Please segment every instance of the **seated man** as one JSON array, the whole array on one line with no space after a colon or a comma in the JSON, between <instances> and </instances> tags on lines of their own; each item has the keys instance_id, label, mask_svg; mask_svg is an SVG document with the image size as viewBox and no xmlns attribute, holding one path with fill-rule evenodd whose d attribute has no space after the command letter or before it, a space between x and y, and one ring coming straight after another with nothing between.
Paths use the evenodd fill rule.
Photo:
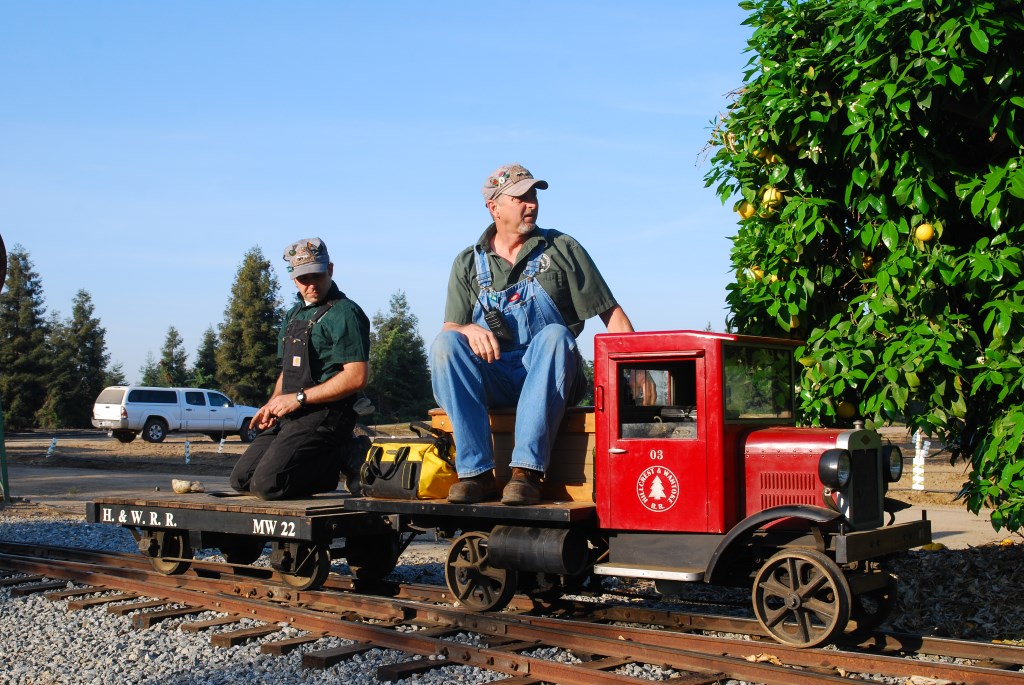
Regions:
<instances>
[{"instance_id":1,"label":"seated man","mask_svg":"<svg viewBox=\"0 0 1024 685\"><path fill-rule=\"evenodd\" d=\"M269 500L303 497L336 489L342 469L351 480L354 466L345 462L357 415L353 405L368 381L369 320L358 305L344 296L332 279L333 267L325 244L317 237L291 244L283 253L300 300L287 312L281 327L277 349L283 365L272 395L251 421L262 432L250 445L234 467L229 480L233 488Z\"/></svg>"},{"instance_id":2,"label":"seated man","mask_svg":"<svg viewBox=\"0 0 1024 685\"><path fill-rule=\"evenodd\" d=\"M633 327L584 248L569 235L536 226L539 205L536 191L549 186L518 164L502 166L487 178L481 192L493 221L477 242L457 255L450 276L443 329L432 345L430 356L434 397L451 419L456 445L456 464L460 480L449 490L449 503L472 503L497 498L492 440L488 416L488 407L516 407L515 443L511 461L512 476L503 493L502 502L509 505L533 504L540 500L542 477L547 468L555 436L566 407L581 400L585 375L576 340L587 318L600 316L610 332L631 332Z\"/></svg>"}]
</instances>

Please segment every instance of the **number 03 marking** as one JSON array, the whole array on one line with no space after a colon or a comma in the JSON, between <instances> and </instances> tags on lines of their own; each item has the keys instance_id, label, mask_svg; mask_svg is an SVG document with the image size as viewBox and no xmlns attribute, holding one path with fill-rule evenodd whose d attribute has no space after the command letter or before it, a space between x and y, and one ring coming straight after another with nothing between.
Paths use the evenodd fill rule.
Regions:
<instances>
[{"instance_id":1,"label":"number 03 marking","mask_svg":"<svg viewBox=\"0 0 1024 685\"><path fill-rule=\"evenodd\" d=\"M663 450L659 449L652 449L649 454L650 459L655 460L664 460Z\"/></svg>"}]
</instances>

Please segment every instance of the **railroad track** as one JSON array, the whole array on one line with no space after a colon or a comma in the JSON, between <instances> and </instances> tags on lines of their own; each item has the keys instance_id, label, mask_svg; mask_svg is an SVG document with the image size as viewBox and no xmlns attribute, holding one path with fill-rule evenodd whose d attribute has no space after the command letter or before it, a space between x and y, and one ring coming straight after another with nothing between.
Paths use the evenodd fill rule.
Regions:
<instances>
[{"instance_id":1,"label":"railroad track","mask_svg":"<svg viewBox=\"0 0 1024 685\"><path fill-rule=\"evenodd\" d=\"M187 574L167 576L155 572L146 558L131 554L101 553L78 549L0 543L0 584L13 585L12 596L43 592L48 599L66 601L68 611L100 608L131 617L133 627L142 630L169 618L183 619L182 630L219 629L210 639L217 646L228 646L274 634L283 623L308 632L306 637L266 641L260 650L277 655L305 646L303 665L322 668L372 648L396 649L410 655L408 661L383 667L377 678L390 681L451 664L469 665L507 674L507 683L636 683L650 680L626 672L644 672L644 664L673 670L673 682L696 684L732 679L772 684L848 682L851 674L862 673L900 678L923 677L977 685L1024 684L1024 647L875 632L852 640L838 648L796 649L763 638L756 620L576 601L551 602L542 616L531 599L517 596L506 613L474 614L451 605L446 587L382 583L373 588L360 587L350 578L333 574L322 591L300 591L280 583L273 572L196 560ZM307 646L326 634L352 641L352 645L318 651ZM551 648L573 653L573 664L543 658L537 653ZM747 639L732 639L692 633L707 630L745 634ZM910 658L924 655L958 659L958 663ZM229 628L245 619L260 621L264 625ZM225 616L203 620L194 617L210 610ZM67 589L67 580L80 586Z\"/></svg>"}]
</instances>

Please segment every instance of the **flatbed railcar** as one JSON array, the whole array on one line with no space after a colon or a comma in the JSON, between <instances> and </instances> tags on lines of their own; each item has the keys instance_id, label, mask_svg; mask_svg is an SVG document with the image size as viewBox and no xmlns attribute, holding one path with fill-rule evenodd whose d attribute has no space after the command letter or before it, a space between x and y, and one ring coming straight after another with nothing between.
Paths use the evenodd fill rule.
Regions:
<instances>
[{"instance_id":1,"label":"flatbed railcar","mask_svg":"<svg viewBox=\"0 0 1024 685\"><path fill-rule=\"evenodd\" d=\"M842 428L802 428L795 425L794 396L795 376L794 341L690 331L596 335L594 407L570 409L560 428L544 484L543 503L534 507L511 507L492 502L460 506L441 500L402 500L336 496L336 509L324 514L332 533L308 533L291 555L316 547L328 558L362 552L375 573L390 572L404 539L428 530L453 539L445 565L446 584L460 603L477 611L501 610L519 589L558 591L596 586L602 576L646 579L666 595L694 582L749 587L754 614L769 634L782 643L807 647L829 642L853 625L865 629L881 623L895 602L896 579L884 569L884 558L932 541L928 520L893 524L897 503L885 497L889 486L903 475L901 450L858 422ZM491 412L498 481L507 481L515 416L509 409ZM216 515L189 533L189 544L216 542L232 547L232 536ZM160 559L159 527L140 533L142 551ZM430 416L434 429L451 431L447 415L435 409ZM330 547L330 538L359 537L358 543ZM282 540L265 536L277 551ZM303 584L316 585L306 569Z\"/></svg>"},{"instance_id":2,"label":"flatbed railcar","mask_svg":"<svg viewBox=\"0 0 1024 685\"><path fill-rule=\"evenodd\" d=\"M347 493L329 493L302 499L267 502L250 495L230 492L182 493L149 493L96 498L87 508L87 521L123 526L131 532L141 553L149 557L155 569L167 575L183 574L191 566L195 550L219 548L226 563L240 567L252 565L270 546L269 563L287 585L302 590L319 588L328 577L332 560L345 557L355 578L369 580L381 579L392 571L400 554L398 533L379 515L346 510Z\"/></svg>"}]
</instances>

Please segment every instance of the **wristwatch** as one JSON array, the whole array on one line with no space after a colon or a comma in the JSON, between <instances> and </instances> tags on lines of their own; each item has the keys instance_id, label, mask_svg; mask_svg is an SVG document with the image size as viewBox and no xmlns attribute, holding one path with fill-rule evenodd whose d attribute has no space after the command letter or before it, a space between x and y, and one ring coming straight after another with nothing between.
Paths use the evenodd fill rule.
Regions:
<instances>
[{"instance_id":1,"label":"wristwatch","mask_svg":"<svg viewBox=\"0 0 1024 685\"><path fill-rule=\"evenodd\" d=\"M300 389L296 394L296 399L300 405L300 407L305 405L306 399L306 395L304 389Z\"/></svg>"}]
</instances>

